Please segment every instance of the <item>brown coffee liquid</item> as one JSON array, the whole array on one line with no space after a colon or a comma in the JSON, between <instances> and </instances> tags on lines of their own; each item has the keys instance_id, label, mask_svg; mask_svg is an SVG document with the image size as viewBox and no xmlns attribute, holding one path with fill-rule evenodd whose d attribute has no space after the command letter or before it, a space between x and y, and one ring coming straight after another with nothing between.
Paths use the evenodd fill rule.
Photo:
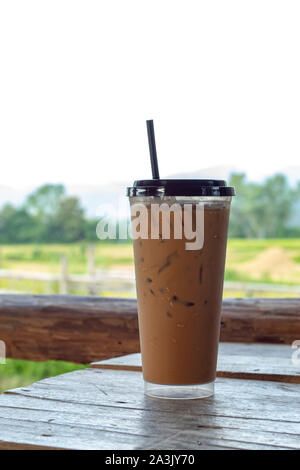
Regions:
<instances>
[{"instance_id":1,"label":"brown coffee liquid","mask_svg":"<svg viewBox=\"0 0 300 470\"><path fill-rule=\"evenodd\" d=\"M155 383L173 385L209 383L215 379L219 334L225 258L229 215L229 208L223 206L219 209L205 207L204 216L204 244L202 250L185 250L186 239L138 239L133 241L134 248L140 335L144 380Z\"/></svg>"}]
</instances>

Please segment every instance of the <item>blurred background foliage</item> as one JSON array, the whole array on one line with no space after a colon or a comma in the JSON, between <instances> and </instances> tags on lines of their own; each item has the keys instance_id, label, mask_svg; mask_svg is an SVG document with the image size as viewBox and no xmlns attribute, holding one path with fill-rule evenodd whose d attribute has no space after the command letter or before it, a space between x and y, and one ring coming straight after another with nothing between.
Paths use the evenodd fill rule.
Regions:
<instances>
[{"instance_id":1,"label":"blurred background foliage","mask_svg":"<svg viewBox=\"0 0 300 470\"><path fill-rule=\"evenodd\" d=\"M95 230L98 220L87 217L78 197L67 195L64 185L47 184L40 187L28 196L23 204L19 206L5 204L0 211L0 243L68 243L85 240L90 241L96 241L96 235ZM282 174L275 175L260 183L247 181L246 174L242 173L233 173L230 177L228 183L236 188L237 197L233 198L229 236L235 238L273 238L300 237L300 181L295 187L291 187L287 178Z\"/></svg>"},{"instance_id":2,"label":"blurred background foliage","mask_svg":"<svg viewBox=\"0 0 300 470\"><path fill-rule=\"evenodd\" d=\"M300 237L300 181L295 187L291 187L287 178L282 174L278 174L268 178L261 183L248 182L244 173L232 174L229 179L229 185L235 186L237 197L233 198L230 222L229 236L235 238L273 238L296 237Z\"/></svg>"}]
</instances>

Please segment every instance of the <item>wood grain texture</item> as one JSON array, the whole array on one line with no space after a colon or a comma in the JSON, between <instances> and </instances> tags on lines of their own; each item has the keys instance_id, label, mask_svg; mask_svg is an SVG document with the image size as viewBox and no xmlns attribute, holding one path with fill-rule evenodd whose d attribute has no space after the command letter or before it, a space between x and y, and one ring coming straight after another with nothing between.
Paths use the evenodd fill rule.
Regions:
<instances>
[{"instance_id":1,"label":"wood grain texture","mask_svg":"<svg viewBox=\"0 0 300 470\"><path fill-rule=\"evenodd\" d=\"M228 379L217 379L216 396L200 400L182 401L157 400L144 396L141 373L132 371L88 369L50 378L26 387L7 392L0 396L0 448L53 448L76 449L174 449L178 450L193 449L300 449L300 417L299 386L294 384Z\"/></svg>"},{"instance_id":2,"label":"wood grain texture","mask_svg":"<svg viewBox=\"0 0 300 470\"><path fill-rule=\"evenodd\" d=\"M272 299L250 298L252 299L223 299L222 318L221 341L254 342L260 342L290 344L295 340L300 339L300 298L288 299L280 299L276 298Z\"/></svg>"},{"instance_id":3,"label":"wood grain texture","mask_svg":"<svg viewBox=\"0 0 300 470\"><path fill-rule=\"evenodd\" d=\"M217 372L217 377L223 377L241 379L260 380L275 381L300 384L300 365L293 364L291 358L292 350L290 346L284 345L274 345L255 343L250 344L246 343L231 343L220 343L219 348ZM141 355L137 353L92 363L89 367L105 369L141 371Z\"/></svg>"},{"instance_id":4,"label":"wood grain texture","mask_svg":"<svg viewBox=\"0 0 300 470\"><path fill-rule=\"evenodd\" d=\"M90 296L64 296L0 295L0 339L6 342L7 357L35 360L54 359L85 363L122 355L139 352L137 309L136 299L99 298ZM300 338L300 299L223 299L221 341L250 342L263 342L289 344Z\"/></svg>"},{"instance_id":5,"label":"wood grain texture","mask_svg":"<svg viewBox=\"0 0 300 470\"><path fill-rule=\"evenodd\" d=\"M88 363L94 360L116 356L139 351L138 326L135 300L115 299L67 295L42 296L20 295L1 295L0 300L0 337L6 344L7 357L41 361L49 359L63 360L81 363Z\"/></svg>"}]
</instances>

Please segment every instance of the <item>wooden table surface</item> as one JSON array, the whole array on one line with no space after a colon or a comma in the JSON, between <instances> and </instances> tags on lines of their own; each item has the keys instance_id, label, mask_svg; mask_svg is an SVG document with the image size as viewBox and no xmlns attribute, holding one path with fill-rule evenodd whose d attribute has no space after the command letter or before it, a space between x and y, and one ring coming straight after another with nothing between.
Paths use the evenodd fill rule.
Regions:
<instances>
[{"instance_id":1,"label":"wooden table surface","mask_svg":"<svg viewBox=\"0 0 300 470\"><path fill-rule=\"evenodd\" d=\"M0 449L35 448L92 449L157 449L180 450L215 449L300 449L300 365L293 365L291 357L293 351L290 346L234 343L221 343L220 348L215 396L206 399L186 401L154 399L144 396L142 376L140 369L140 356L136 354L92 364L91 368L61 375L43 380L26 387L8 391L0 395Z\"/></svg>"}]
</instances>

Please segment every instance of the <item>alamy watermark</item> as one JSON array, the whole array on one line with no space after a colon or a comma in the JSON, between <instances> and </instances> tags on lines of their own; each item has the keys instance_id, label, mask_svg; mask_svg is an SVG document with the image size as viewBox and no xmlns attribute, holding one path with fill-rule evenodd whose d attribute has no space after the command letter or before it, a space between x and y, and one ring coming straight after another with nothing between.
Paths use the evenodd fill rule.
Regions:
<instances>
[{"instance_id":1,"label":"alamy watermark","mask_svg":"<svg viewBox=\"0 0 300 470\"><path fill-rule=\"evenodd\" d=\"M293 350L294 349L296 350L294 351L293 351L291 359L294 366L295 365L300 365L300 340L296 340L294 341L293 342L291 346Z\"/></svg>"},{"instance_id":2,"label":"alamy watermark","mask_svg":"<svg viewBox=\"0 0 300 470\"><path fill-rule=\"evenodd\" d=\"M0 364L6 364L6 346L4 341L0 340Z\"/></svg>"},{"instance_id":3,"label":"alamy watermark","mask_svg":"<svg viewBox=\"0 0 300 470\"><path fill-rule=\"evenodd\" d=\"M96 229L97 237L102 240L107 239L128 239L129 237L133 239L186 239L185 246L186 250L198 250L202 248L204 243L204 203L200 202L192 204L190 203L183 204L175 203L171 204L163 203L153 203L149 204L139 203L132 204L130 208L131 212L131 227L125 219L117 221L116 217L104 216L99 222ZM109 206L105 205L106 213Z\"/></svg>"}]
</instances>

